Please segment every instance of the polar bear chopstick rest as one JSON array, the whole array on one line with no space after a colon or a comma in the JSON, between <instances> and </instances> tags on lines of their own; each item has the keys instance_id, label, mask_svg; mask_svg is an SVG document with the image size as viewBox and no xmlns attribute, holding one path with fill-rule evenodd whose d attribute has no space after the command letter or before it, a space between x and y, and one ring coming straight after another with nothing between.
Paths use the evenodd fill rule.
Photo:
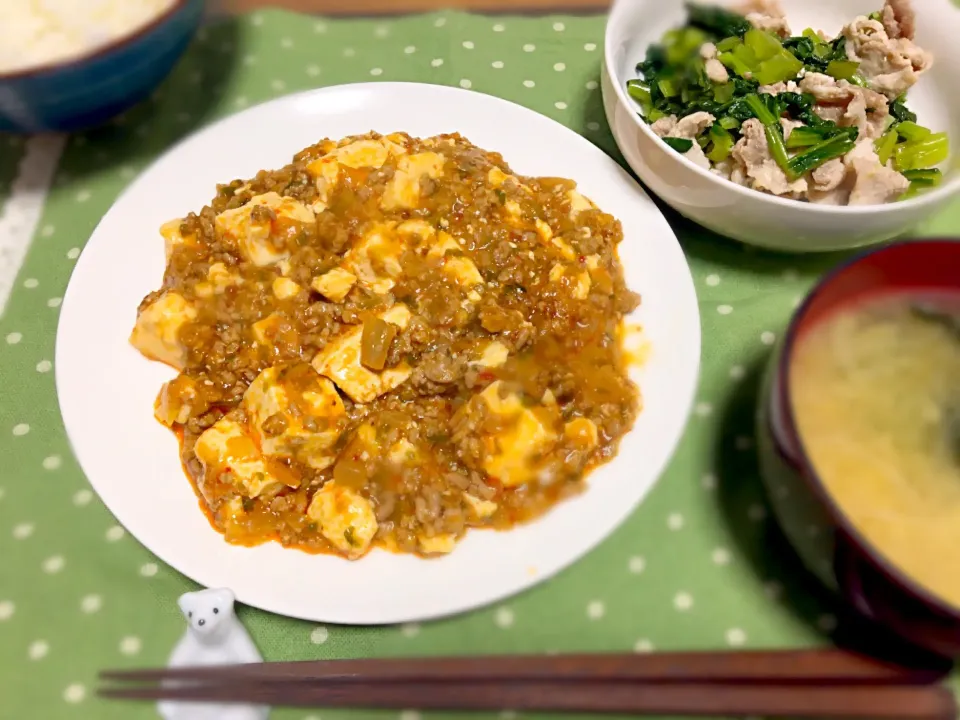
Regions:
<instances>
[{"instance_id":1,"label":"polar bear chopstick rest","mask_svg":"<svg viewBox=\"0 0 960 720\"><path fill-rule=\"evenodd\" d=\"M262 662L262 657L245 628L234 612L235 595L227 587L186 593L179 598L178 604L187 622L187 630L175 647L168 662L169 667L240 664ZM158 704L158 711L165 720L266 720L269 714L269 707L235 704L194 703L163 701Z\"/></svg>"}]
</instances>

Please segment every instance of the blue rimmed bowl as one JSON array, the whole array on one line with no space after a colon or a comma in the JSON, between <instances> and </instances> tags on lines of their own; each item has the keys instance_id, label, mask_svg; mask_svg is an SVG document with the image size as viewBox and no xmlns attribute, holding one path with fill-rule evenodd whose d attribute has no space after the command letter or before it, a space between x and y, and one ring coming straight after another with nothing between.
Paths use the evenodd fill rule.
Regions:
<instances>
[{"instance_id":1,"label":"blue rimmed bowl","mask_svg":"<svg viewBox=\"0 0 960 720\"><path fill-rule=\"evenodd\" d=\"M148 96L170 72L183 53L198 27L203 13L204 0L176 0L170 8L133 32L80 57L0 75L0 131L24 133L47 131L74 131L96 126L123 112Z\"/></svg>"}]
</instances>

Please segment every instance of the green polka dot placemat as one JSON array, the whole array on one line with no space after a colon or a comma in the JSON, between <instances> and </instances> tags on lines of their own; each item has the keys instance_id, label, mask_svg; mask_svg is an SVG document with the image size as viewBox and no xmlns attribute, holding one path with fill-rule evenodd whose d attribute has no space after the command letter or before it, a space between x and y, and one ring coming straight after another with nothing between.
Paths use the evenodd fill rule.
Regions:
<instances>
[{"instance_id":1,"label":"green polka dot placemat","mask_svg":"<svg viewBox=\"0 0 960 720\"><path fill-rule=\"evenodd\" d=\"M491 18L449 13L388 20L326 20L271 10L205 27L169 80L146 102L107 127L69 137L31 247L0 323L0 458L0 713L2 720L156 717L153 705L103 702L91 695L99 668L163 664L184 627L175 603L178 595L195 587L131 539L96 498L70 453L58 413L52 368L58 309L74 261L96 223L127 183L158 154L198 126L272 97L317 86L369 80L421 81L471 88L526 105L571 127L620 159L604 120L598 84L604 18ZM559 577L502 604L442 622L375 628L324 627L241 608L240 615L268 660L491 652L646 651L671 648L764 647L819 644L844 621L818 586L804 574L772 522L759 484L752 429L758 372L788 317L812 282L840 256L793 258L762 253L715 236L666 211L690 261L700 300L704 340L701 388L690 426L668 471L640 509L603 545ZM278 719L397 718L416 720L418 712L275 711ZM22 143L0 137L0 194L10 185ZM927 234L960 233L960 205L926 226Z\"/></svg>"}]
</instances>

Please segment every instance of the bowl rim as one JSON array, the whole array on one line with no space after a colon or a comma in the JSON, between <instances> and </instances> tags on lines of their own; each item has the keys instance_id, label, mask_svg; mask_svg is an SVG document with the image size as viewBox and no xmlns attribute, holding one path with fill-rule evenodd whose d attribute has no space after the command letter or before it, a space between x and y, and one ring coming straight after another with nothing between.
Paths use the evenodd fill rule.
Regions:
<instances>
[{"instance_id":1,"label":"bowl rim","mask_svg":"<svg viewBox=\"0 0 960 720\"><path fill-rule=\"evenodd\" d=\"M790 388L789 368L793 359L801 325L812 304L842 273L873 256L912 246L922 245L943 247L960 257L960 238L937 237L935 238L905 239L861 252L834 267L820 278L794 312L784 335L783 344L775 369L777 381L775 386L779 394L785 433L797 450L798 456L792 459L798 464L802 481L826 508L833 521L845 535L852 539L855 544L885 576L908 595L937 614L946 616L960 624L960 605L954 605L919 582L889 558L856 527L845 510L831 495L812 462L797 426Z\"/></svg>"},{"instance_id":2,"label":"bowl rim","mask_svg":"<svg viewBox=\"0 0 960 720\"><path fill-rule=\"evenodd\" d=\"M960 193L960 168L956 168L941 186L912 198L876 205L837 206L817 204L784 198L742 186L703 168L670 148L663 141L638 114L635 101L626 94L625 81L621 80L613 55L614 49L613 34L622 17L632 12L637 12L640 5L632 0L615 0L607 19L604 36L604 64L620 105L627 110L632 122L641 132L667 150L672 158L703 178L746 199L752 199L776 207L795 210L826 218L843 216L852 217L866 215L894 215L938 205L954 195ZM960 161L954 150L954 164Z\"/></svg>"},{"instance_id":3,"label":"bowl rim","mask_svg":"<svg viewBox=\"0 0 960 720\"><path fill-rule=\"evenodd\" d=\"M169 7L132 31L117 38L105 44L96 46L80 55L68 57L64 59L31 66L10 72L0 72L0 83L11 81L30 79L36 76L56 73L97 59L123 47L133 44L165 23L195 0L173 0Z\"/></svg>"}]
</instances>

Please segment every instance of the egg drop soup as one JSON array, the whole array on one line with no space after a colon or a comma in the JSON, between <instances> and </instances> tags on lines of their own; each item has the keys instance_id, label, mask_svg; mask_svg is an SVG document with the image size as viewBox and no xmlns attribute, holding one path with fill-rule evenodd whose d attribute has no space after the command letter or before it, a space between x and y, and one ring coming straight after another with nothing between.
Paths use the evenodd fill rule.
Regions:
<instances>
[{"instance_id":1,"label":"egg drop soup","mask_svg":"<svg viewBox=\"0 0 960 720\"><path fill-rule=\"evenodd\" d=\"M805 451L828 492L874 549L920 585L954 606L960 607L960 311L960 300L897 295L866 301L834 313L800 336L790 370L789 385L797 426Z\"/></svg>"}]
</instances>

